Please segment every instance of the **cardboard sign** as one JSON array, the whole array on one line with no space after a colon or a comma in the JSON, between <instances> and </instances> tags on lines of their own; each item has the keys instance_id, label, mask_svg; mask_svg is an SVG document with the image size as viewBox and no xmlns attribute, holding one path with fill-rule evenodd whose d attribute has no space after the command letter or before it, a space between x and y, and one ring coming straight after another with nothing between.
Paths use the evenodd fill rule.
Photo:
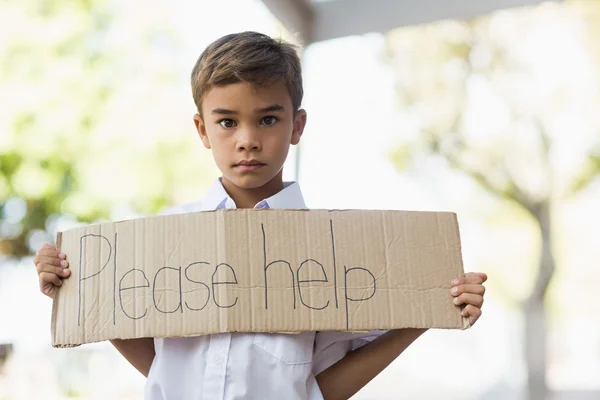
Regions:
<instances>
[{"instance_id":1,"label":"cardboard sign","mask_svg":"<svg viewBox=\"0 0 600 400\"><path fill-rule=\"evenodd\" d=\"M67 255L72 273L59 290L53 305L52 334L54 347L70 347L103 340L148 337L182 337L224 332L364 331L410 327L425 328L464 329L469 324L452 301L449 282L463 274L460 239L456 214L433 212L335 210L260 210L232 209L153 217L75 228L58 234L58 248Z\"/></svg>"}]
</instances>

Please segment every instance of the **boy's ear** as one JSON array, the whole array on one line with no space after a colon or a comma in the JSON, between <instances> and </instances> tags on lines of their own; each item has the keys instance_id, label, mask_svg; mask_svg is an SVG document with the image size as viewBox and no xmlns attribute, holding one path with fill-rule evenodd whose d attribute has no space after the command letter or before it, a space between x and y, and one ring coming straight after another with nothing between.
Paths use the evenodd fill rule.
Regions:
<instances>
[{"instance_id":1,"label":"boy's ear","mask_svg":"<svg viewBox=\"0 0 600 400\"><path fill-rule=\"evenodd\" d=\"M207 149L211 149L210 141L206 132L206 128L203 120L201 116L197 113L194 116L194 123L201 140L202 140L203 144Z\"/></svg>"},{"instance_id":2,"label":"boy's ear","mask_svg":"<svg viewBox=\"0 0 600 400\"><path fill-rule=\"evenodd\" d=\"M305 110L301 109L296 112L294 118L294 122L292 135L291 142L292 145L296 145L299 143L305 127L307 119L307 114Z\"/></svg>"}]
</instances>

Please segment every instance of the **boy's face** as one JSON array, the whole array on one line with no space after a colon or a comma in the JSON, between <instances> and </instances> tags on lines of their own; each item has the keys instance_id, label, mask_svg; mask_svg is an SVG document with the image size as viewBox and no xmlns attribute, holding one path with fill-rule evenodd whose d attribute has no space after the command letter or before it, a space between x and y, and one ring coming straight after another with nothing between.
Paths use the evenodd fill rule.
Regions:
<instances>
[{"instance_id":1,"label":"boy's face","mask_svg":"<svg viewBox=\"0 0 600 400\"><path fill-rule=\"evenodd\" d=\"M306 121L306 113L302 110L295 113L290 96L285 83L281 82L269 87L258 87L246 82L241 82L212 88L205 96L202 103L202 118L197 113L194 118L197 130L205 147L211 149L216 163L223 175L224 185L232 184L243 189L255 189L281 181L283 165L287 157L290 145L295 145L299 143Z\"/></svg>"}]
</instances>

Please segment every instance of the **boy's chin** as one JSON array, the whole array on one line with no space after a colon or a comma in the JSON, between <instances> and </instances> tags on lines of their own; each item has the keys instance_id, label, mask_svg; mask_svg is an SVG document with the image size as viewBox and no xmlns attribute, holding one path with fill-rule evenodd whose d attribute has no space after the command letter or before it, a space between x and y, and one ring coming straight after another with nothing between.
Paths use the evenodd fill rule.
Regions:
<instances>
[{"instance_id":1,"label":"boy's chin","mask_svg":"<svg viewBox=\"0 0 600 400\"><path fill-rule=\"evenodd\" d=\"M225 176L226 179L241 189L250 190L260 188L272 182L276 177L269 178L258 174L245 174L241 176Z\"/></svg>"}]
</instances>

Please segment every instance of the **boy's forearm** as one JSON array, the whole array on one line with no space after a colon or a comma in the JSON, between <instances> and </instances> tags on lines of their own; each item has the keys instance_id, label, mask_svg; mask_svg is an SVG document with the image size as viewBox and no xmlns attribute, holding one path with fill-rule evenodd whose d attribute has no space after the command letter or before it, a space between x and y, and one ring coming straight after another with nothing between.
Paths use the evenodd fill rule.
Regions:
<instances>
[{"instance_id":1,"label":"boy's forearm","mask_svg":"<svg viewBox=\"0 0 600 400\"><path fill-rule=\"evenodd\" d=\"M140 339L130 339L124 340L116 339L110 341L115 348L125 357L130 364L146 377L148 376L155 354L154 341L152 338L142 338Z\"/></svg>"},{"instance_id":2,"label":"boy's forearm","mask_svg":"<svg viewBox=\"0 0 600 400\"><path fill-rule=\"evenodd\" d=\"M405 350L411 344L427 330L425 329L400 329L387 332L372 342L356 350L349 353L341 360L316 376L319 386L325 400L349 399L374 378Z\"/></svg>"}]
</instances>

